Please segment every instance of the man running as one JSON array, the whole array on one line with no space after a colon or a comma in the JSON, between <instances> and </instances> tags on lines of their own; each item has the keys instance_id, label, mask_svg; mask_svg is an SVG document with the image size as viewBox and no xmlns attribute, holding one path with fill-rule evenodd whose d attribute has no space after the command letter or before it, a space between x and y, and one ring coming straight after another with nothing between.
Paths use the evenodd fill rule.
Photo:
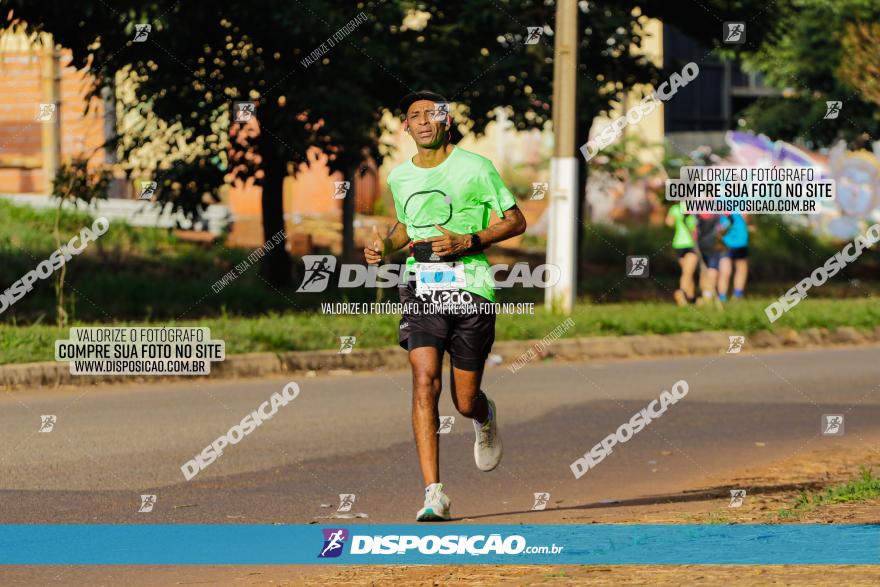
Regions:
<instances>
[{"instance_id":1,"label":"man running","mask_svg":"<svg viewBox=\"0 0 880 587\"><path fill-rule=\"evenodd\" d=\"M399 325L399 345L408 351L413 377L412 424L425 491L424 505L417 515L417 521L450 520L450 501L443 491L439 473L438 414L443 353L448 351L451 361L451 390L454 406L463 416L473 419L476 436L474 456L478 469L489 472L499 464L502 454L495 403L480 390L484 364L494 342L495 314L476 308L495 302L494 283L484 277L489 274L489 264L482 251L489 245L523 233L527 223L490 160L451 144L449 101L436 93L425 91L407 94L399 105L404 117L404 129L416 143L417 155L397 167L388 176L398 222L386 239L377 239L363 251L368 264L378 264L384 256L410 244L406 273L410 279L400 289L400 298L405 310ZM430 305L446 302L457 304L454 310L439 312ZM490 215L493 210L500 221L490 226Z\"/></svg>"},{"instance_id":2,"label":"man running","mask_svg":"<svg viewBox=\"0 0 880 587\"><path fill-rule=\"evenodd\" d=\"M684 206L682 202L672 204L666 216L666 224L675 229L672 246L677 255L681 271L679 287L672 295L679 306L683 306L695 301L694 275L699 261L695 248L693 234L696 224L696 216L684 213Z\"/></svg>"}]
</instances>

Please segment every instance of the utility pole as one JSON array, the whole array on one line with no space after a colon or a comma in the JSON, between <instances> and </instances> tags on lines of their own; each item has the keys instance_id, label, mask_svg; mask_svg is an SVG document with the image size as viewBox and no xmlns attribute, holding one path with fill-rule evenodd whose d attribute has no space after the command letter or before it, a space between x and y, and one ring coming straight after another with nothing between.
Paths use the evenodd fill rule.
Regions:
<instances>
[{"instance_id":1,"label":"utility pole","mask_svg":"<svg viewBox=\"0 0 880 587\"><path fill-rule=\"evenodd\" d=\"M60 72L59 57L55 49L54 37L50 34L42 34L41 39L42 47L40 56L41 72L41 104L54 104L54 118L50 121L41 122L41 135L42 171L44 183L44 193L51 195L53 182L61 160L61 123Z\"/></svg>"},{"instance_id":2,"label":"utility pole","mask_svg":"<svg viewBox=\"0 0 880 587\"><path fill-rule=\"evenodd\" d=\"M576 116L576 77L578 8L576 0L556 0L553 96L553 121L554 143L551 167L549 221L547 243L547 263L559 268L561 276L558 282L545 290L545 305L549 310L570 314L573 310L576 293L577 229L579 222L577 217L578 205L578 161L575 156Z\"/></svg>"}]
</instances>

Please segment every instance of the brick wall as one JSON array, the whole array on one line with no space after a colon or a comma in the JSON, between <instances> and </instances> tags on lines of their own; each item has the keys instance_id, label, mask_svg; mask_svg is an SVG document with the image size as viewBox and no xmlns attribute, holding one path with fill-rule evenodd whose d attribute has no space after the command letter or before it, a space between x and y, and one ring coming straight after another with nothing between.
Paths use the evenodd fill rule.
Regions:
<instances>
[{"instance_id":1,"label":"brick wall","mask_svg":"<svg viewBox=\"0 0 880 587\"><path fill-rule=\"evenodd\" d=\"M46 193L41 162L41 123L35 119L41 102L41 69L39 48L29 52L22 39L18 39L16 48L4 47L0 54L0 193ZM287 177L284 186L284 206L287 230L292 240L315 231L315 226L322 227L314 243L338 250L342 239L336 224L341 221L341 200L333 200L334 181L352 180L356 198L356 209L359 214L371 214L380 190L378 169L373 165L365 176L360 178L344 178L338 173L332 175L326 165L326 157L316 149L309 149L310 165L301 167L295 177ZM102 163L105 158L104 152L97 148L104 140L104 108L100 99L94 98L87 113L85 96L89 88L89 80L85 71L79 71L71 66L71 53L65 50L60 55L61 89L61 140L62 162L95 151L92 161ZM261 221L261 190L258 186L234 182L223 190L223 203L230 207L236 221L230 236L231 246L256 247L264 242Z\"/></svg>"},{"instance_id":2,"label":"brick wall","mask_svg":"<svg viewBox=\"0 0 880 587\"><path fill-rule=\"evenodd\" d=\"M31 192L44 193L44 181L41 165L41 123L36 121L36 115L42 98L40 84L40 54L21 51L0 53L0 192L25 193ZM71 58L69 51L61 54L61 108L62 158L67 159L94 151L103 141L103 108L100 100L94 100L90 112L85 115L86 101L84 97L89 83L82 73L69 65ZM95 155L96 161L103 161L104 154L99 150Z\"/></svg>"}]
</instances>

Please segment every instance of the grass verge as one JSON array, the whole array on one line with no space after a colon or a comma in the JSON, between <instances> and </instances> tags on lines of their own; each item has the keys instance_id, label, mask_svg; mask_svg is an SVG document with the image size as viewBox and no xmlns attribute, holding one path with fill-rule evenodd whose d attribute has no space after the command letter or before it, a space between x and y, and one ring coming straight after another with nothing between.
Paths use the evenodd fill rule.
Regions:
<instances>
[{"instance_id":1,"label":"grass verge","mask_svg":"<svg viewBox=\"0 0 880 587\"><path fill-rule=\"evenodd\" d=\"M338 348L340 336L356 336L358 348L373 348L396 345L399 315L325 315L318 312L270 313L258 317L222 316L188 321L124 321L104 323L79 323L75 325L126 325L209 326L213 338L225 340L227 353L296 351ZM572 315L574 325L564 332L564 337L666 334L712 330L747 334L771 328L762 310L770 300L749 300L728 304L724 312L706 307L677 307L669 303L609 304L579 304ZM872 331L880 322L880 304L870 299L830 300L808 298L772 325L772 329L789 328L799 330L815 327L833 328L843 326ZM0 324L0 364L54 360L54 340L68 338L68 331L44 324L28 325ZM534 315L502 315L498 317L496 340L542 339L563 321L563 317L548 313L536 304Z\"/></svg>"},{"instance_id":2,"label":"grass verge","mask_svg":"<svg viewBox=\"0 0 880 587\"><path fill-rule=\"evenodd\" d=\"M788 508L781 509L778 515L780 519L798 518L803 514L825 505L850 502L859 502L880 497L880 477L875 476L870 468L863 467L859 478L843 484L827 488L822 492L812 492L802 491L796 501Z\"/></svg>"}]
</instances>

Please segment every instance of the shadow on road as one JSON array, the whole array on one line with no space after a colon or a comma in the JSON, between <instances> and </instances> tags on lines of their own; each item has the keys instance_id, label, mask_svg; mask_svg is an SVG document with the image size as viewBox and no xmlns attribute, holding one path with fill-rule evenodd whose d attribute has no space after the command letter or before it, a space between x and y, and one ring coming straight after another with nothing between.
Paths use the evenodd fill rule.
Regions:
<instances>
[{"instance_id":1,"label":"shadow on road","mask_svg":"<svg viewBox=\"0 0 880 587\"><path fill-rule=\"evenodd\" d=\"M546 510L526 510L500 511L461 518L471 520L501 516L539 514L549 511L570 511L634 507L639 506L705 501L729 498L731 486L723 486L685 492L678 494L663 494L629 499L597 502L553 508ZM741 485L750 495L796 491L819 490L824 488L828 484L824 482L805 482L803 483L794 483L774 484L757 486Z\"/></svg>"}]
</instances>

